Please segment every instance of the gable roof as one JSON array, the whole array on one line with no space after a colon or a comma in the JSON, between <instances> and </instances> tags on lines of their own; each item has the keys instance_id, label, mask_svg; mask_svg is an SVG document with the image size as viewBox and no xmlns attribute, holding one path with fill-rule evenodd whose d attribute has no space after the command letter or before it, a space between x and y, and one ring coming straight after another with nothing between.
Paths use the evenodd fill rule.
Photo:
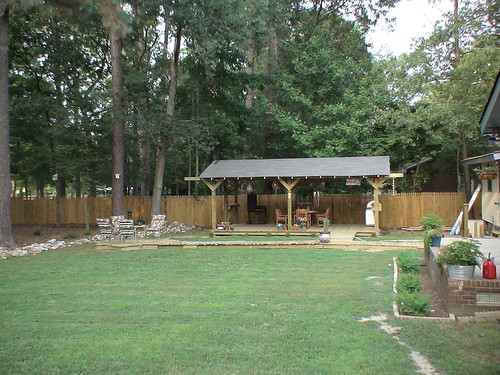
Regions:
<instances>
[{"instance_id":1,"label":"gable roof","mask_svg":"<svg viewBox=\"0 0 500 375\"><path fill-rule=\"evenodd\" d=\"M271 178L337 178L389 176L390 172L390 167L389 156L372 156L368 157L342 157L320 158L299 158L277 159L216 160L201 173L199 177L202 179L250 179L254 178L258 179Z\"/></svg>"},{"instance_id":2,"label":"gable roof","mask_svg":"<svg viewBox=\"0 0 500 375\"><path fill-rule=\"evenodd\" d=\"M490 94L489 98L482 115L480 120L480 124L481 134L491 134L495 133L500 132L500 85L499 81L500 71L497 75L495 83Z\"/></svg>"}]
</instances>

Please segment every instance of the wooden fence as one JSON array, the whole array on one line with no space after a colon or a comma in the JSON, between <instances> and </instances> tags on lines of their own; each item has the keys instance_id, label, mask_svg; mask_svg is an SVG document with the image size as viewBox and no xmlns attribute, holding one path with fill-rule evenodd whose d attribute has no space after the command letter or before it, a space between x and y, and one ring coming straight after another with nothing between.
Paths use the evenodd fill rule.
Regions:
<instances>
[{"instance_id":1,"label":"wooden fence","mask_svg":"<svg viewBox=\"0 0 500 375\"><path fill-rule=\"evenodd\" d=\"M452 226L465 202L465 193L455 193L425 193L386 195L380 195L382 210L380 217L380 227L387 228L417 226L423 215L431 213L442 217L446 226ZM211 226L211 197L175 196L162 197L161 212L166 214L169 221L175 221L205 227ZM370 195L354 194L325 194L320 196L318 211L324 211L328 207L332 207L332 224L364 224L366 206L370 199ZM63 225L88 223L95 224L97 218L111 216L111 197L91 197L84 198L61 199L61 216ZM53 198L39 198L32 200L25 200L21 198L12 198L12 218L13 224L39 225L56 224L56 204ZM126 204L126 216L130 213L134 220L149 221L151 197L127 196L125 200ZM267 206L267 222L272 223L275 219L275 208L279 208L285 213L287 209L287 195L258 195L258 204ZM246 196L239 196L239 207L229 210L231 222L246 223L247 217ZM224 196L217 196L216 203L218 221L224 221ZM230 196L227 203L234 203L234 196Z\"/></svg>"}]
</instances>

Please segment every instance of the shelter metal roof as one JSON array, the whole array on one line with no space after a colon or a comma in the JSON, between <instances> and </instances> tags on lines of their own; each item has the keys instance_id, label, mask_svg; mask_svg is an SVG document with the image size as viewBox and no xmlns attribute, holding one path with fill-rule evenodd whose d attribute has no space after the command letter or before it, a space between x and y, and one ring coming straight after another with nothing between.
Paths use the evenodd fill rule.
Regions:
<instances>
[{"instance_id":1,"label":"shelter metal roof","mask_svg":"<svg viewBox=\"0 0 500 375\"><path fill-rule=\"evenodd\" d=\"M390 167L389 156L368 156L363 157L342 157L320 158L299 158L277 159L253 159L231 160L216 160L201 173L199 177L202 179L241 179L288 178L337 178L389 176L390 172Z\"/></svg>"},{"instance_id":2,"label":"shelter metal roof","mask_svg":"<svg viewBox=\"0 0 500 375\"><path fill-rule=\"evenodd\" d=\"M500 152L495 152L491 153L478 156L472 157L462 160L462 164L467 165L473 165L491 162L499 162L500 160Z\"/></svg>"},{"instance_id":3,"label":"shelter metal roof","mask_svg":"<svg viewBox=\"0 0 500 375\"><path fill-rule=\"evenodd\" d=\"M500 71L497 75L496 80L487 103L483 112L482 116L480 120L480 128L482 134L494 134L500 132L500 83L499 79L500 75Z\"/></svg>"}]
</instances>

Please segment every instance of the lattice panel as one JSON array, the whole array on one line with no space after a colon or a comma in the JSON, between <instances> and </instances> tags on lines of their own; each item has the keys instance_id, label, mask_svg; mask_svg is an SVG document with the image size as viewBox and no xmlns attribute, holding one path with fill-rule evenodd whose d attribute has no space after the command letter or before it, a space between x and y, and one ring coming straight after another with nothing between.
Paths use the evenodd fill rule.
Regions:
<instances>
[{"instance_id":1,"label":"lattice panel","mask_svg":"<svg viewBox=\"0 0 500 375\"><path fill-rule=\"evenodd\" d=\"M476 296L476 304L479 305L496 306L500 306L500 293L488 293L478 292Z\"/></svg>"}]
</instances>

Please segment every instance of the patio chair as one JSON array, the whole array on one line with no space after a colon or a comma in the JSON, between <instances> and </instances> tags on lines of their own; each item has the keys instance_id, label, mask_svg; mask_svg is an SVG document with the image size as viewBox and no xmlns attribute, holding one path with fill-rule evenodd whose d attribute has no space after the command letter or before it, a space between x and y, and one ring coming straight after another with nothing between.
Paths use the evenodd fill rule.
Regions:
<instances>
[{"instance_id":1,"label":"patio chair","mask_svg":"<svg viewBox=\"0 0 500 375\"><path fill-rule=\"evenodd\" d=\"M279 208L277 208L275 209L276 217L276 225L277 227L280 223L284 223L282 224L287 225L288 221L288 216L287 214L283 214Z\"/></svg>"},{"instance_id":2,"label":"patio chair","mask_svg":"<svg viewBox=\"0 0 500 375\"><path fill-rule=\"evenodd\" d=\"M111 216L111 217L112 237L115 238L115 237L119 236L119 222L124 219L124 215L118 215L116 216Z\"/></svg>"},{"instance_id":3,"label":"patio chair","mask_svg":"<svg viewBox=\"0 0 500 375\"><path fill-rule=\"evenodd\" d=\"M328 207L325 212L324 214L315 214L317 225L319 227L321 222L321 226L324 226L324 220L326 219L330 220L330 207Z\"/></svg>"},{"instance_id":4,"label":"patio chair","mask_svg":"<svg viewBox=\"0 0 500 375\"><path fill-rule=\"evenodd\" d=\"M147 226L146 231L146 236L147 238L149 234L152 234L159 239L164 230L166 225L166 215L153 215L152 218L151 223Z\"/></svg>"},{"instance_id":5,"label":"patio chair","mask_svg":"<svg viewBox=\"0 0 500 375\"><path fill-rule=\"evenodd\" d=\"M123 242L124 239L129 238L135 239L135 230L133 220L129 219L123 219L118 222L118 226L120 242Z\"/></svg>"},{"instance_id":6,"label":"patio chair","mask_svg":"<svg viewBox=\"0 0 500 375\"><path fill-rule=\"evenodd\" d=\"M308 211L307 209L297 209L295 214L295 218L294 221L300 223L306 223L306 227L309 228L311 227L311 215Z\"/></svg>"},{"instance_id":7,"label":"patio chair","mask_svg":"<svg viewBox=\"0 0 500 375\"><path fill-rule=\"evenodd\" d=\"M113 229L110 222L110 219L106 218L97 218L97 223L100 234L102 239L107 239L111 241Z\"/></svg>"}]
</instances>

